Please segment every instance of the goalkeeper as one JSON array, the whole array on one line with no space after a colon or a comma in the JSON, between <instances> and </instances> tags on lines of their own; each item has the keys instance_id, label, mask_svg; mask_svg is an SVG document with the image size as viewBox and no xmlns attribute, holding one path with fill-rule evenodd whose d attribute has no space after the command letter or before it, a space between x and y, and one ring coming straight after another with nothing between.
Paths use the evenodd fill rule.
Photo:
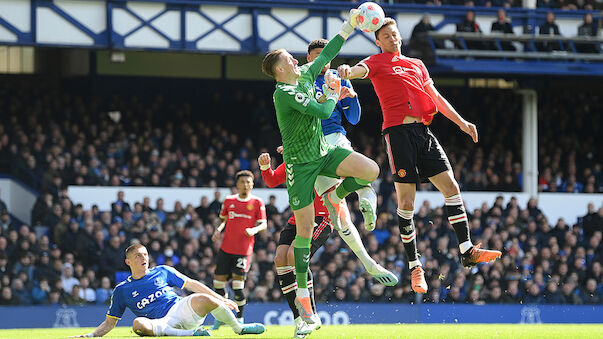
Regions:
<instances>
[{"instance_id":1,"label":"goalkeeper","mask_svg":"<svg viewBox=\"0 0 603 339\"><path fill-rule=\"evenodd\" d=\"M341 225L340 204L347 195L367 185L378 177L379 167L374 161L354 151L330 145L326 141L321 128L321 120L330 117L340 96L341 88L341 80L334 72L328 72L325 76L324 93L328 99L323 103L318 103L315 98L314 82L324 66L336 56L345 41L357 25L357 10L352 10L348 21L344 22L341 30L325 47L316 59L300 68L296 59L283 48L269 52L265 57L262 64L262 72L278 81L273 97L279 127L284 148L283 156L286 167L286 181L290 205L297 221L294 245L295 269L298 288L295 303L303 320L310 324L314 323L311 302L307 284L307 273L310 255L310 248L314 219L314 184L318 175L322 175L336 178L346 177L336 189L325 192L322 197L334 226L338 229Z\"/></svg>"}]
</instances>

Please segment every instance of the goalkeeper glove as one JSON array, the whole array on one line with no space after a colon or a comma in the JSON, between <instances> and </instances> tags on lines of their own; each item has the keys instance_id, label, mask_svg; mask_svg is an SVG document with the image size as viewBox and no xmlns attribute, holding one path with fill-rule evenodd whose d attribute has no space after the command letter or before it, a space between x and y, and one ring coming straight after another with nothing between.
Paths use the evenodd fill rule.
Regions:
<instances>
[{"instance_id":1,"label":"goalkeeper glove","mask_svg":"<svg viewBox=\"0 0 603 339\"><path fill-rule=\"evenodd\" d=\"M339 33L339 35L343 37L345 39L347 39L352 32L353 32L357 25L358 24L357 19L359 13L358 9L351 9L349 15L349 19L345 21L344 22Z\"/></svg>"},{"instance_id":2,"label":"goalkeeper glove","mask_svg":"<svg viewBox=\"0 0 603 339\"><path fill-rule=\"evenodd\" d=\"M325 82L323 85L323 92L327 99L328 100L333 100L338 103L341 90L341 80L337 73L332 70L328 70L325 74L324 78Z\"/></svg>"}]
</instances>

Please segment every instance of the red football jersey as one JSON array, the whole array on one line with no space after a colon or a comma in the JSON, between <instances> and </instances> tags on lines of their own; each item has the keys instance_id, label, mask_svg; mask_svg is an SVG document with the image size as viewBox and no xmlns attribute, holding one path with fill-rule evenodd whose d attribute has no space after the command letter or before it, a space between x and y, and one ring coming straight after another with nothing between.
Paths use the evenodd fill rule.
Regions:
<instances>
[{"instance_id":1,"label":"red football jersey","mask_svg":"<svg viewBox=\"0 0 603 339\"><path fill-rule=\"evenodd\" d=\"M286 179L285 167L285 162L276 168L276 170L269 169L261 171L262 176L267 185L271 188L275 187L284 183ZM321 199L314 190L315 195L314 202L314 208L315 216L320 216L324 218L328 222L330 222L328 211L324 205ZM289 218L288 223L292 225L296 225L295 215L293 215Z\"/></svg>"},{"instance_id":2,"label":"red football jersey","mask_svg":"<svg viewBox=\"0 0 603 339\"><path fill-rule=\"evenodd\" d=\"M266 213L263 201L257 197L250 195L245 199L241 199L238 195L230 195L224 201L220 215L226 218L226 224L221 248L225 253L240 255L249 255L253 252L253 248L255 240L254 236L248 237L244 232L246 228L251 228L256 226L256 221L261 220L266 220Z\"/></svg>"},{"instance_id":3,"label":"red football jersey","mask_svg":"<svg viewBox=\"0 0 603 339\"><path fill-rule=\"evenodd\" d=\"M383 112L383 122L382 129L403 124L404 118L408 115L421 118L424 124L429 125L437 111L435 103L424 89L433 82L422 60L407 57L397 53L382 53L367 57L358 64L362 66L367 70L366 76L370 79L377 95Z\"/></svg>"}]
</instances>

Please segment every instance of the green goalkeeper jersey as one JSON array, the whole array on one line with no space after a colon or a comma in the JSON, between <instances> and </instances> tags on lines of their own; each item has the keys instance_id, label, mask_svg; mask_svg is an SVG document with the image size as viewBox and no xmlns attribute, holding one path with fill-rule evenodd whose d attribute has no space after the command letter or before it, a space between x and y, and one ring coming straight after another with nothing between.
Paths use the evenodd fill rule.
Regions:
<instances>
[{"instance_id":1,"label":"green goalkeeper jersey","mask_svg":"<svg viewBox=\"0 0 603 339\"><path fill-rule=\"evenodd\" d=\"M324 66L334 58L342 47L344 39L337 34L325 47L315 60L300 67L301 74L297 86L278 82L273 97L279 127L284 148L283 155L285 164L295 164L306 163L317 159L327 154L332 147L326 141L322 132L321 119L328 119L331 115L337 103L332 100L328 100L324 103L316 102L314 83Z\"/></svg>"}]
</instances>

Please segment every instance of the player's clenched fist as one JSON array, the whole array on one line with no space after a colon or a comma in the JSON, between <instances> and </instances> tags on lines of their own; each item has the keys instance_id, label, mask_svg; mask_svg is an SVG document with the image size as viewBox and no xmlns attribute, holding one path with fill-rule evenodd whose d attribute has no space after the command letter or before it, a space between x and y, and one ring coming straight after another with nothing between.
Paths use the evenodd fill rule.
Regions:
<instances>
[{"instance_id":1,"label":"player's clenched fist","mask_svg":"<svg viewBox=\"0 0 603 339\"><path fill-rule=\"evenodd\" d=\"M351 75L351 68L350 66L346 64L341 64L337 69L338 72L342 79L349 79Z\"/></svg>"},{"instance_id":2,"label":"player's clenched fist","mask_svg":"<svg viewBox=\"0 0 603 339\"><path fill-rule=\"evenodd\" d=\"M270 155L267 153L262 153L258 158L258 163L260 167L261 170L265 170L269 168L270 166Z\"/></svg>"},{"instance_id":3,"label":"player's clenched fist","mask_svg":"<svg viewBox=\"0 0 603 339\"><path fill-rule=\"evenodd\" d=\"M326 96L328 100L334 100L335 102L339 101L341 90L341 78L332 70L328 70L325 74L324 78L325 82L323 85L323 92Z\"/></svg>"}]
</instances>

